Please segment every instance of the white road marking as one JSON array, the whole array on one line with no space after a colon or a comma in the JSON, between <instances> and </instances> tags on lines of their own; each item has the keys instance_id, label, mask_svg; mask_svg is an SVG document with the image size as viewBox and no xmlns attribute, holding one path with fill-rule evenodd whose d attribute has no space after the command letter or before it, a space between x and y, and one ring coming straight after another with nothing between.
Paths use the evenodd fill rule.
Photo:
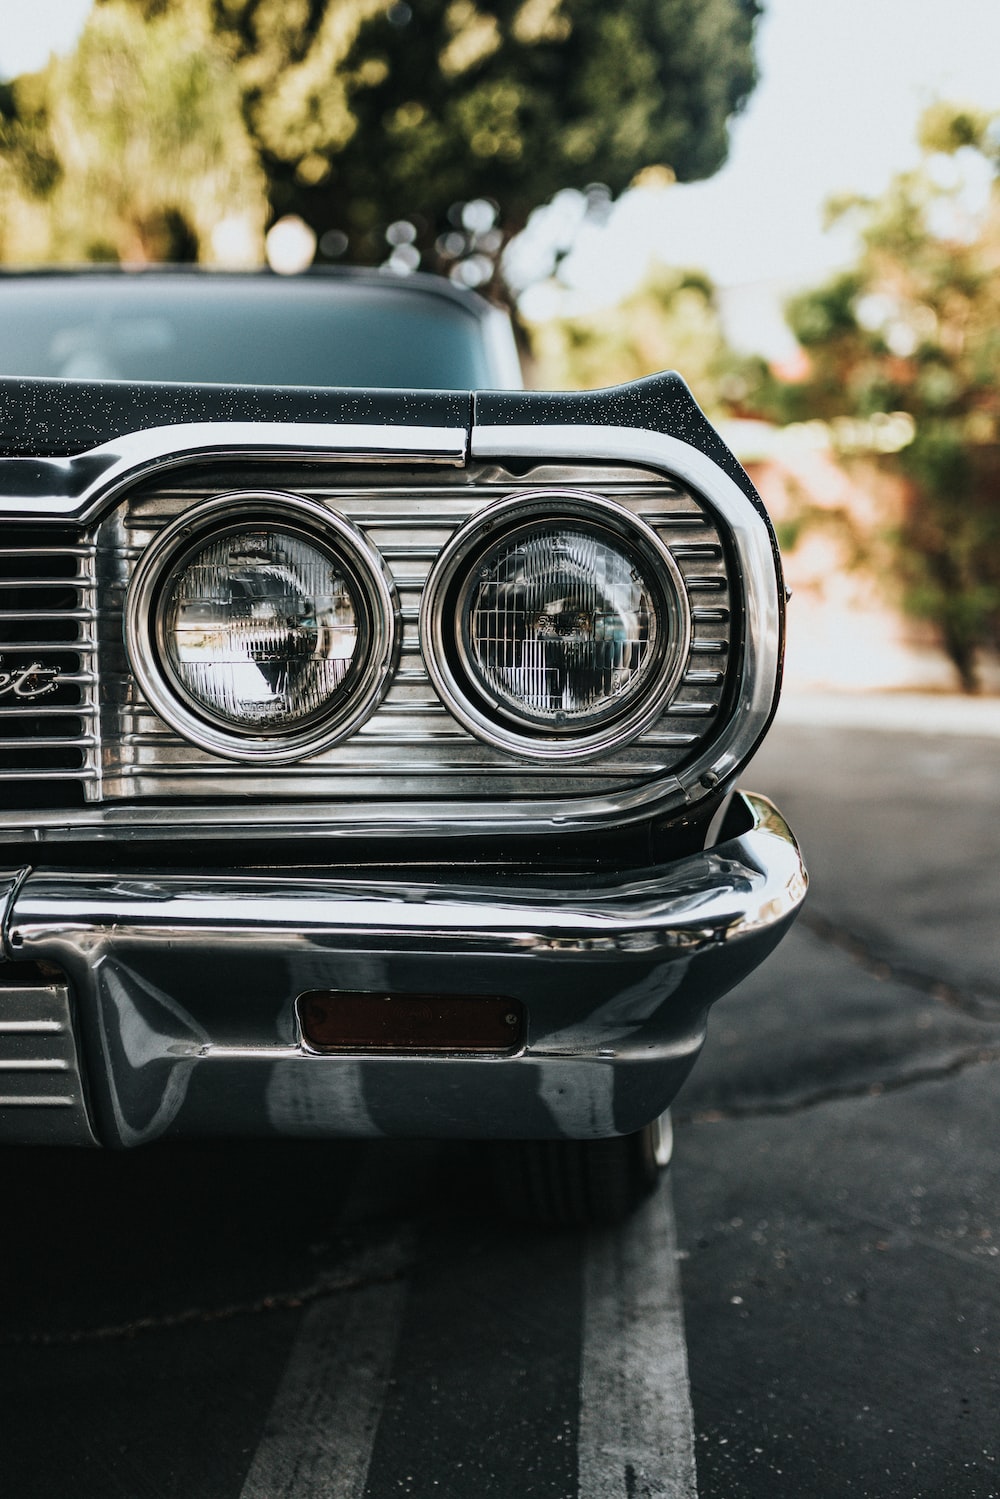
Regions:
<instances>
[{"instance_id":1,"label":"white road marking","mask_svg":"<svg viewBox=\"0 0 1000 1499\"><path fill-rule=\"evenodd\" d=\"M588 1234L584 1258L584 1296L578 1444L578 1499L697 1499L693 1425L669 1177L626 1226ZM307 1308L239 1499L361 1499L398 1342L407 1292L406 1280L384 1276L387 1264L397 1266L411 1256L410 1232L372 1252L369 1285L316 1302Z\"/></svg>"},{"instance_id":2,"label":"white road marking","mask_svg":"<svg viewBox=\"0 0 1000 1499\"><path fill-rule=\"evenodd\" d=\"M584 1314L578 1443L579 1499L697 1499L693 1425L669 1173L663 1184L625 1227L589 1235L584 1264Z\"/></svg>"},{"instance_id":3,"label":"white road marking","mask_svg":"<svg viewBox=\"0 0 1000 1499\"><path fill-rule=\"evenodd\" d=\"M241 1499L361 1499L398 1339L407 1288L404 1280L388 1280L314 1303L304 1314L260 1443L241 1492ZM395 1245L402 1260L405 1245Z\"/></svg>"}]
</instances>

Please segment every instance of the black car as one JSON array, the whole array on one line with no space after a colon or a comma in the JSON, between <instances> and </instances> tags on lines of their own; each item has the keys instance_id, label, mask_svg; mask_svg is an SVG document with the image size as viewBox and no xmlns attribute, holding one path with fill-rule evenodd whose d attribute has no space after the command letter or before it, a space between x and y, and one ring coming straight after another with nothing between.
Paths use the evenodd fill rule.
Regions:
<instances>
[{"instance_id":1,"label":"black car","mask_svg":"<svg viewBox=\"0 0 1000 1499\"><path fill-rule=\"evenodd\" d=\"M761 961L791 923L807 884L798 848L774 806L733 786L772 720L781 676L784 591L772 530L756 492L676 374L582 395L520 391L509 324L480 298L429 277L99 271L0 276L0 822L4 959L0 972L0 1141L132 1145L169 1136L454 1137L490 1140L498 1190L543 1217L580 1221L621 1215L647 1191L670 1155L666 1111L703 1043L708 1006Z\"/></svg>"}]
</instances>

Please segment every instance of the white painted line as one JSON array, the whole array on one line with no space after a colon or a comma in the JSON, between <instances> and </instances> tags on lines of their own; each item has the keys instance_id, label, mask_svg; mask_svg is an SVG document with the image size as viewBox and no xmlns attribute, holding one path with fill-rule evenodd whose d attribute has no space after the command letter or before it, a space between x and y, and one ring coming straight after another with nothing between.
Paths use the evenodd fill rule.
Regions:
<instances>
[{"instance_id":1,"label":"white painted line","mask_svg":"<svg viewBox=\"0 0 1000 1499\"><path fill-rule=\"evenodd\" d=\"M241 1499L361 1499L396 1348L407 1289L404 1280L391 1280L340 1293L312 1304L304 1314L258 1448L241 1492ZM400 1260L406 1257L403 1243L395 1245ZM384 1250L374 1271L384 1267Z\"/></svg>"},{"instance_id":2,"label":"white painted line","mask_svg":"<svg viewBox=\"0 0 1000 1499\"><path fill-rule=\"evenodd\" d=\"M584 1260L584 1314L578 1445L579 1499L697 1499L693 1424L669 1172L663 1184L623 1229L590 1234Z\"/></svg>"}]
</instances>

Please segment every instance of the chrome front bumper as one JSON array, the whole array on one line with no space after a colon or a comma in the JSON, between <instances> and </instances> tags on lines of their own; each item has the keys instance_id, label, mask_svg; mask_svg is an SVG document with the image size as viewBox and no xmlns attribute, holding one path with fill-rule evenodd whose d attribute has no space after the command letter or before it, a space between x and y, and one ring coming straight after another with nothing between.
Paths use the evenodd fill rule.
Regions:
<instances>
[{"instance_id":1,"label":"chrome front bumper","mask_svg":"<svg viewBox=\"0 0 1000 1499\"><path fill-rule=\"evenodd\" d=\"M7 877L3 949L12 966L0 969L0 1141L57 1140L132 1145L167 1135L594 1137L633 1132L666 1109L701 1047L709 1005L754 968L780 939L805 896L806 874L794 838L776 810L761 797L739 794L745 830L712 849L631 878L547 879L525 875L433 882L236 875L181 876L20 870ZM302 1043L295 1000L311 990L505 996L522 1002L527 1018L524 1046L514 1055L316 1054Z\"/></svg>"}]
</instances>

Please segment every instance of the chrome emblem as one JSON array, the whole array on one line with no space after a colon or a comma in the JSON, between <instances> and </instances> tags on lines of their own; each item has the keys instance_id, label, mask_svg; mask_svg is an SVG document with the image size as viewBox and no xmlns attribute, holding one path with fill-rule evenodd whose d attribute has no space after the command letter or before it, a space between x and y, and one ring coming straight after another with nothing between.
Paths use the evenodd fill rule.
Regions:
<instances>
[{"instance_id":1,"label":"chrome emblem","mask_svg":"<svg viewBox=\"0 0 1000 1499\"><path fill-rule=\"evenodd\" d=\"M10 696L25 700L31 700L46 696L58 688L60 681L60 673L57 668L49 667L38 661L9 670L0 657L0 697Z\"/></svg>"}]
</instances>

